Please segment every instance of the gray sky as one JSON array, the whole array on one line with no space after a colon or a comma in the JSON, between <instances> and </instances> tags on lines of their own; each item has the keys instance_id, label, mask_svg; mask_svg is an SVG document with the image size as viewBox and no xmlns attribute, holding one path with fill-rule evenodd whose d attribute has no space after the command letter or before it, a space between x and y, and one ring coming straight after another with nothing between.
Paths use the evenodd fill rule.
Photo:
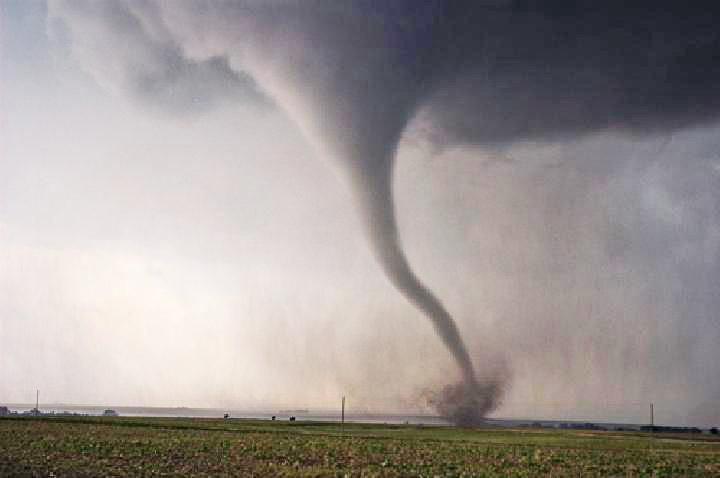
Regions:
<instances>
[{"instance_id":1,"label":"gray sky","mask_svg":"<svg viewBox=\"0 0 720 478\"><path fill-rule=\"evenodd\" d=\"M222 407L333 407L343 393L354 407L371 410L426 411L423 393L460 374L429 322L388 282L369 249L345 169L332 157L348 140L316 118L331 94L337 101L324 113L342 125L343 91L332 86L316 92L317 72L366 57L334 57L336 50L320 45L305 56L281 41L282 51L268 61L211 12L202 18L216 26L210 33L189 21L192 3L156 10L138 1L130 11L143 21L140 35L113 15L88 14L81 2L56 2L49 22L45 3L2 0L0 130L0 402L31 402L38 387L47 402ZM399 143L394 179L398 229L410 264L455 318L477 370L501 370L509 376L503 402L493 415L643 421L653 400L659 422L707 425L720 421L719 349L720 135L707 110L695 116L650 114L633 105L627 109L640 127L615 121L611 113L587 116L587 132L573 129L572 103L557 112L538 99L518 123L514 95L502 100L510 112L483 130L474 112L493 110L497 85L458 103L476 75L447 82L414 114ZM288 38L307 33L301 16L284 23ZM315 69L305 78L286 56L305 59ZM389 80L401 82L424 72L403 69ZM237 19L240 33L262 35ZM349 89L350 107L365 94ZM486 139L504 131L502 145ZM372 118L369 108L351 114ZM517 92L540 86L516 84Z\"/></svg>"}]
</instances>

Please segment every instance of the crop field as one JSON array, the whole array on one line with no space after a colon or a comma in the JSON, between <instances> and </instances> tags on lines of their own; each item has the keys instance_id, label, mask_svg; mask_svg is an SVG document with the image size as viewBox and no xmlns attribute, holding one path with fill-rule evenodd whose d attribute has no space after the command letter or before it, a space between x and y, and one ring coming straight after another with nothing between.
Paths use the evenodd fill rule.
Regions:
<instances>
[{"instance_id":1,"label":"crop field","mask_svg":"<svg viewBox=\"0 0 720 478\"><path fill-rule=\"evenodd\" d=\"M428 426L347 424L341 429L338 423L298 422L275 422L252 420L129 418L83 418L0 418L0 476L336 476L608 476L720 476L720 440L711 435L682 435L570 430L433 427Z\"/></svg>"}]
</instances>

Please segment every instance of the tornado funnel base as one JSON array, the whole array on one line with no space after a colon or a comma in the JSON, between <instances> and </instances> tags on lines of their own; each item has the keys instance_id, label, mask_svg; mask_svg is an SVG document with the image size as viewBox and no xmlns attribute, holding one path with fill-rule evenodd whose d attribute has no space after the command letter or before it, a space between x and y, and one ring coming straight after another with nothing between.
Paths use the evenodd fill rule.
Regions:
<instances>
[{"instance_id":1,"label":"tornado funnel base","mask_svg":"<svg viewBox=\"0 0 720 478\"><path fill-rule=\"evenodd\" d=\"M494 380L489 382L462 382L445 386L442 390L430 393L428 403L435 408L442 417L457 425L466 426L472 426L484 423L486 415L498 406L502 390L500 384Z\"/></svg>"}]
</instances>

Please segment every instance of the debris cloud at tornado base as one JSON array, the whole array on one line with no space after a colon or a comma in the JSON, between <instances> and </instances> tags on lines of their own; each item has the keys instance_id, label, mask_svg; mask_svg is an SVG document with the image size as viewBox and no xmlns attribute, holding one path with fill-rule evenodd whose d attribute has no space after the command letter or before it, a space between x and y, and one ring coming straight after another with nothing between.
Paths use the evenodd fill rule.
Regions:
<instances>
[{"instance_id":1,"label":"debris cloud at tornado base","mask_svg":"<svg viewBox=\"0 0 720 478\"><path fill-rule=\"evenodd\" d=\"M442 390L431 401L439 411L459 422L475 422L497 405L503 380L487 374L480 363L478 375L456 323L438 298L416 277L402 249L393 197L393 172L398 142L409 129L439 147L461 144L496 146L523 140L556 140L601 131L615 131L632 135L663 133L717 120L720 96L713 87L720 79L718 34L714 30L718 12L670 3L657 14L625 10L619 2L611 2L601 11L554 1L540 5L524 2L323 2L259 1L210 3L92 2L81 0L58 0L50 3L50 27L62 31L74 55L107 86L176 114L209 107L226 98L257 105L275 104L293 118L317 148L338 161L352 188L372 251L392 284L426 315L460 367L462 382ZM109 48L123 53L118 55L103 54Z\"/></svg>"}]
</instances>

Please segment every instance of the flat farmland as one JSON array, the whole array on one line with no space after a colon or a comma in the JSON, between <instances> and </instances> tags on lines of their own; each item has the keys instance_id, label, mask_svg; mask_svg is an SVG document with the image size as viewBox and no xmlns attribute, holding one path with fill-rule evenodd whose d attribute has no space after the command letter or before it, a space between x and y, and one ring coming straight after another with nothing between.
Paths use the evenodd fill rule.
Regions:
<instances>
[{"instance_id":1,"label":"flat farmland","mask_svg":"<svg viewBox=\"0 0 720 478\"><path fill-rule=\"evenodd\" d=\"M572 430L435 427L427 426L346 424L343 429L336 423L302 422L275 422L255 420L128 418L83 418L0 418L0 476L346 476L716 476L720 476L720 439L706 434L657 434Z\"/></svg>"}]
</instances>

